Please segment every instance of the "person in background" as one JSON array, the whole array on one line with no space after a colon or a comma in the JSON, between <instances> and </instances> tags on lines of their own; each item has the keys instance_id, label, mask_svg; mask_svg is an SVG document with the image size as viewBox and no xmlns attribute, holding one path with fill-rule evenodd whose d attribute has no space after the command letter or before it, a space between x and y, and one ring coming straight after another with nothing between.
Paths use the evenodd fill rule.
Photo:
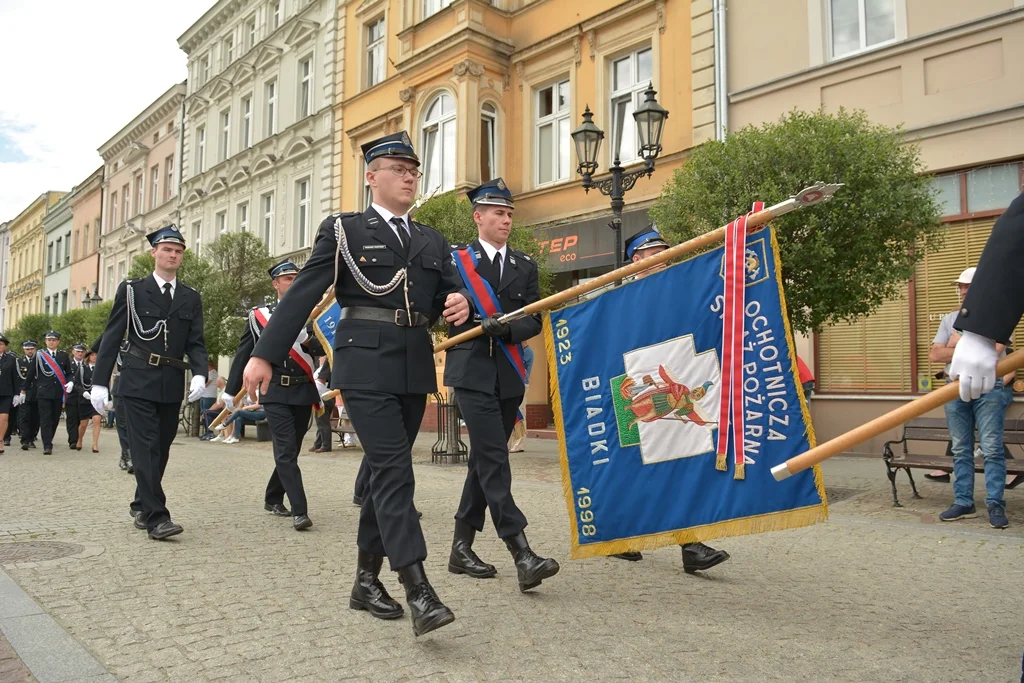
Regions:
<instances>
[{"instance_id":1,"label":"person in background","mask_svg":"<svg viewBox=\"0 0 1024 683\"><path fill-rule=\"evenodd\" d=\"M0 334L0 434L7 435L10 411L20 403L20 380L17 370L17 360L16 355L7 351L9 341L4 335ZM5 453L4 448L0 446L0 454Z\"/></svg>"},{"instance_id":2,"label":"person in background","mask_svg":"<svg viewBox=\"0 0 1024 683\"><path fill-rule=\"evenodd\" d=\"M212 358L208 364L208 372L206 385L199 399L200 415L204 415L217 400L218 396L218 382L219 378L215 362ZM199 438L207 440L213 437L204 420L204 432Z\"/></svg>"},{"instance_id":3,"label":"person in background","mask_svg":"<svg viewBox=\"0 0 1024 683\"><path fill-rule=\"evenodd\" d=\"M88 349L83 343L75 343L72 348L72 353L70 361L70 372L67 378L73 386L71 391L66 395L64 404L65 426L68 438L68 445L71 450L81 450L81 444L79 438L79 426L80 422L79 407L84 390L81 385L81 369L85 361L85 357Z\"/></svg>"},{"instance_id":4,"label":"person in background","mask_svg":"<svg viewBox=\"0 0 1024 683\"><path fill-rule=\"evenodd\" d=\"M76 450L81 450L86 432L91 422L93 427L92 452L99 453L99 439L101 427L101 416L95 410L91 402L92 378L94 371L97 352L95 348L88 351L88 357L80 364L75 381L81 384L82 393L77 393L79 424L76 445Z\"/></svg>"},{"instance_id":5,"label":"person in background","mask_svg":"<svg viewBox=\"0 0 1024 683\"><path fill-rule=\"evenodd\" d=\"M26 451L32 448L36 448L35 440L39 430L39 416L38 407L35 400L35 388L34 383L29 383L28 372L30 366L34 365L37 348L37 343L33 340L29 339L22 342L24 356L17 358L17 368L20 384L20 390L24 395L19 397L19 435L21 443L21 450Z\"/></svg>"},{"instance_id":6,"label":"person in background","mask_svg":"<svg viewBox=\"0 0 1024 683\"><path fill-rule=\"evenodd\" d=\"M309 450L316 453L330 452L332 450L333 434L331 426L331 421L336 405L336 399L323 400L323 412L316 417L317 433L313 446ZM327 386L330 380L331 370L326 355L321 357L318 369L315 376L318 393L322 397L330 391Z\"/></svg>"},{"instance_id":7,"label":"person in background","mask_svg":"<svg viewBox=\"0 0 1024 683\"><path fill-rule=\"evenodd\" d=\"M217 434L209 427L224 408L223 394L226 384L226 380L222 377L218 377L215 385L217 394L215 402L207 409L201 413L204 427L207 432L200 436L200 440L206 441L210 441L214 439Z\"/></svg>"},{"instance_id":8,"label":"person in background","mask_svg":"<svg viewBox=\"0 0 1024 683\"><path fill-rule=\"evenodd\" d=\"M529 379L532 369L534 358L534 353L532 349L529 345L523 345L523 356L527 379L522 402L519 408L519 412L522 417L515 425L512 435L509 440L508 447L509 453L514 453L523 452L527 433L526 415L527 407L527 398L529 383Z\"/></svg>"},{"instance_id":9,"label":"person in background","mask_svg":"<svg viewBox=\"0 0 1024 683\"><path fill-rule=\"evenodd\" d=\"M221 427L222 433L226 433L231 429L231 436L223 439L223 443L228 444L233 444L237 443L241 440L242 430L246 422L253 424L266 418L266 413L262 406L258 403L245 403L247 399L243 399L243 406L233 411L229 417L225 420ZM216 437L213 441L217 441Z\"/></svg>"}]
</instances>

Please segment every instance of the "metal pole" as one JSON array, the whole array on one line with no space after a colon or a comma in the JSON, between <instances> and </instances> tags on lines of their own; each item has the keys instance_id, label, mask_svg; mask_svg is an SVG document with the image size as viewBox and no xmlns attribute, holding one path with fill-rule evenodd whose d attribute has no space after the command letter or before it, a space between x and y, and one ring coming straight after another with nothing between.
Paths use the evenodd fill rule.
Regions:
<instances>
[{"instance_id":1,"label":"metal pole","mask_svg":"<svg viewBox=\"0 0 1024 683\"><path fill-rule=\"evenodd\" d=\"M622 182L623 169L617 156L614 165L610 168L611 178L611 189L609 195L611 199L611 205L613 216L610 226L613 230L615 243L615 269L621 268L623 264L623 259L621 243L622 216L624 205L624 194Z\"/></svg>"}]
</instances>

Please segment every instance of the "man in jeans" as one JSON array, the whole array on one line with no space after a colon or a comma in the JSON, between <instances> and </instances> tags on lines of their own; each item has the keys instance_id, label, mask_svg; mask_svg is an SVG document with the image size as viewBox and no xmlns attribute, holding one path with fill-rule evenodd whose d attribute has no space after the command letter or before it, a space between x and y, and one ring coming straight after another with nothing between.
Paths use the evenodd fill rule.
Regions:
<instances>
[{"instance_id":1,"label":"man in jeans","mask_svg":"<svg viewBox=\"0 0 1024 683\"><path fill-rule=\"evenodd\" d=\"M966 402L958 398L945 405L947 424L951 436L954 467L953 485L955 498L953 505L939 515L941 521L953 521L977 516L974 500L974 431L977 426L980 444L983 454L987 505L990 524L993 528L1002 529L1008 527L1003 496L1006 474L1003 440L1004 415L1011 396L999 378L996 382L994 390L976 399ZM947 375L954 350L962 336L952 328L959 311L954 311L943 317L929 353L931 362L945 362ZM967 268L955 282L961 301L966 295L976 268ZM1005 345L997 344L997 353L1005 355Z\"/></svg>"}]
</instances>

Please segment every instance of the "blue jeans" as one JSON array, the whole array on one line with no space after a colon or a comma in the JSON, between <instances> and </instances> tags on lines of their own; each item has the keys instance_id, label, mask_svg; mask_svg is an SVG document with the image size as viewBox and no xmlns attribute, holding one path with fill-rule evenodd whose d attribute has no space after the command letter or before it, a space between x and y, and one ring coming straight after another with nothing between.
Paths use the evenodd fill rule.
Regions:
<instances>
[{"instance_id":1,"label":"blue jeans","mask_svg":"<svg viewBox=\"0 0 1024 683\"><path fill-rule=\"evenodd\" d=\"M224 423L226 425L234 423L233 434L235 438L241 438L242 429L245 421L253 423L266 417L265 411L261 410L249 410L239 409L230 415Z\"/></svg>"},{"instance_id":2,"label":"blue jeans","mask_svg":"<svg viewBox=\"0 0 1024 683\"><path fill-rule=\"evenodd\" d=\"M202 397L199 399L200 415L204 417L206 412L216 401L216 397ZM208 424L210 424L204 420L204 434L211 434Z\"/></svg>"},{"instance_id":3,"label":"blue jeans","mask_svg":"<svg viewBox=\"0 0 1024 683\"><path fill-rule=\"evenodd\" d=\"M954 463L954 475L953 486L956 504L968 507L974 505L974 451L975 447L974 430L977 425L980 444L984 457L984 471L987 496L986 505L997 504L1005 507L1003 496L1006 474L1003 434L1005 410L1012 398L1012 393L1006 389L1000 378L992 391L973 401L964 402L958 398L945 405L946 419L951 438Z\"/></svg>"}]
</instances>

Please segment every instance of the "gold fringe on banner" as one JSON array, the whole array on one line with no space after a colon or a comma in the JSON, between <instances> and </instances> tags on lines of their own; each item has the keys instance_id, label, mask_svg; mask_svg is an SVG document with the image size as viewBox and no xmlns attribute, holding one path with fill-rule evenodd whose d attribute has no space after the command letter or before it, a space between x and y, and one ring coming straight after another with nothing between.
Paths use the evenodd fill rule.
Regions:
<instances>
[{"instance_id":1,"label":"gold fringe on banner","mask_svg":"<svg viewBox=\"0 0 1024 683\"><path fill-rule=\"evenodd\" d=\"M716 470L721 471L727 471L727 454L716 454ZM721 435L721 428L719 438L723 438Z\"/></svg>"},{"instance_id":2,"label":"gold fringe on banner","mask_svg":"<svg viewBox=\"0 0 1024 683\"><path fill-rule=\"evenodd\" d=\"M740 462L735 465L734 474L734 480L745 480L745 462Z\"/></svg>"}]
</instances>

